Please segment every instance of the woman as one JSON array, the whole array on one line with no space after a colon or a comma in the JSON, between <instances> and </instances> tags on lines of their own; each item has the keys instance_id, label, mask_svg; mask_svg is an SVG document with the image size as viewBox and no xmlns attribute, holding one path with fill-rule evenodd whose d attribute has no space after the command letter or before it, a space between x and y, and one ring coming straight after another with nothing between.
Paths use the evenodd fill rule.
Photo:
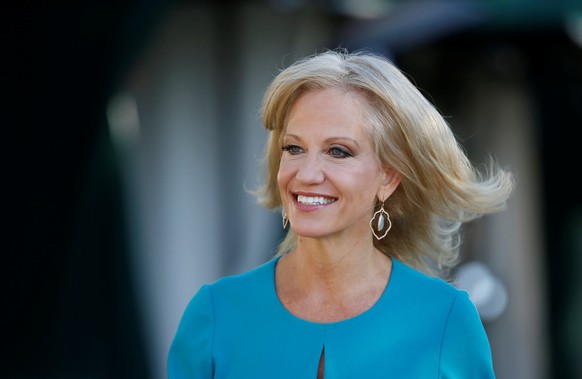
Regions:
<instances>
[{"instance_id":1,"label":"woman","mask_svg":"<svg viewBox=\"0 0 582 379\"><path fill-rule=\"evenodd\" d=\"M513 187L512 174L491 164L489 173L476 172L441 115L391 62L379 55L328 51L304 59L281 71L265 93L262 122L270 134L266 152L267 182L258 193L260 204L270 209L282 209L283 227L289 229L276 257L256 269L203 286L186 309L169 353L168 371L170 379L189 378L494 378L490 348L481 320L468 295L443 279L457 261L461 225L480 216L502 210Z\"/></svg>"}]
</instances>

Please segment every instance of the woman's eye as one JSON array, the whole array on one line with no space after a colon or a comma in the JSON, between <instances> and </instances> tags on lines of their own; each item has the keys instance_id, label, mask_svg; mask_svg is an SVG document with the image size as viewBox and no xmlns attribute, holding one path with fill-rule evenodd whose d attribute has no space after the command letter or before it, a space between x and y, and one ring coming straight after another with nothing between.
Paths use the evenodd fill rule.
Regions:
<instances>
[{"instance_id":1,"label":"woman's eye","mask_svg":"<svg viewBox=\"0 0 582 379\"><path fill-rule=\"evenodd\" d=\"M347 150L339 147L333 147L329 149L328 152L332 157L341 158L345 158L354 156Z\"/></svg>"},{"instance_id":2,"label":"woman's eye","mask_svg":"<svg viewBox=\"0 0 582 379\"><path fill-rule=\"evenodd\" d=\"M291 155L295 155L300 153L303 151L299 146L293 145L287 145L282 147L282 150L291 154Z\"/></svg>"}]
</instances>

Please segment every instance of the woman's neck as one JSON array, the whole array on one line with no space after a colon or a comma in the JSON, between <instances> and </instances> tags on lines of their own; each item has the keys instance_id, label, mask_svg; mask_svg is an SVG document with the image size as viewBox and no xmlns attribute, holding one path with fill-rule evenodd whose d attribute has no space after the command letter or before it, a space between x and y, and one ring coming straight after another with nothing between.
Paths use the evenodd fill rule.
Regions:
<instances>
[{"instance_id":1,"label":"woman's neck","mask_svg":"<svg viewBox=\"0 0 582 379\"><path fill-rule=\"evenodd\" d=\"M373 242L366 243L358 242L334 242L309 239L299 239L297 248L285 258L289 261L289 268L298 279L297 283L307 290L316 290L326 291L332 294L356 289L361 285L369 285L370 280L378 276L385 278L391 264L390 260L373 246Z\"/></svg>"},{"instance_id":2,"label":"woman's neck","mask_svg":"<svg viewBox=\"0 0 582 379\"><path fill-rule=\"evenodd\" d=\"M296 250L281 258L277 264L275 279L277 293L282 304L293 314L300 318L316 322L336 322L356 316L371 308L381 296L387 286L392 266L391 260L373 247L372 243L368 246L353 244L349 246L332 245L301 240Z\"/></svg>"}]
</instances>

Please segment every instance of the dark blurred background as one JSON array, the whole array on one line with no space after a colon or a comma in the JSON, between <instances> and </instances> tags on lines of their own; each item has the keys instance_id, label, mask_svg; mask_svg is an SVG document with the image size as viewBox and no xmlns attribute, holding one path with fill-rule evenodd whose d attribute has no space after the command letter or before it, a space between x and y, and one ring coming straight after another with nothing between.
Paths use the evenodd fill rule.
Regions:
<instances>
[{"instance_id":1,"label":"dark blurred background","mask_svg":"<svg viewBox=\"0 0 582 379\"><path fill-rule=\"evenodd\" d=\"M196 1L125 0L121 1L18 2L0 5L0 43L2 86L2 128L5 132L6 202L8 212L2 277L8 300L2 311L3 348L0 378L165 378L165 354L185 305L201 283L255 266L269 258L281 233L278 215L259 209L244 189L255 186L265 136L259 124L261 94L278 70L298 58L326 48L368 49L389 56L446 116L471 157L478 163L491 153L517 174L518 189L506 212L480 221L468 229L463 262L483 264L497 286L479 306L491 342L498 379L582 378L582 213L578 171L581 162L578 137L582 126L582 9L580 1L471 0L461 1L332 0Z\"/></svg>"}]
</instances>

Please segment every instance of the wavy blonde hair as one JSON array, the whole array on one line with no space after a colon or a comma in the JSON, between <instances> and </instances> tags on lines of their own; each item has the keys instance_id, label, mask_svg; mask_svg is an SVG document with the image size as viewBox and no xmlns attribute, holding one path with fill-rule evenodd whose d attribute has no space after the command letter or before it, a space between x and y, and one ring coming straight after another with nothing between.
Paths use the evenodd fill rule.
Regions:
<instances>
[{"instance_id":1,"label":"wavy blonde hair","mask_svg":"<svg viewBox=\"0 0 582 379\"><path fill-rule=\"evenodd\" d=\"M399 69L385 57L362 51L349 53L339 49L325 51L302 59L279 72L266 91L262 107L262 124L269 132L264 159L266 174L265 182L256 193L260 205L268 209L279 210L282 204L277 182L277 175L282 154L282 138L287 126L289 111L299 96L308 91L326 88L340 88L359 93L368 101L371 111L366 114L365 127L373 143L377 158L382 166L391 168L399 173L401 180L399 187L384 204L392 220L392 228L387 238L374 241L375 246L382 252L430 275L444 275L458 262L462 224L484 215L502 210L514 186L513 176L508 171L499 167L492 158L487 170L480 172L471 163L444 118ZM295 248L298 238L290 229L278 248L278 255L287 254Z\"/></svg>"}]
</instances>

